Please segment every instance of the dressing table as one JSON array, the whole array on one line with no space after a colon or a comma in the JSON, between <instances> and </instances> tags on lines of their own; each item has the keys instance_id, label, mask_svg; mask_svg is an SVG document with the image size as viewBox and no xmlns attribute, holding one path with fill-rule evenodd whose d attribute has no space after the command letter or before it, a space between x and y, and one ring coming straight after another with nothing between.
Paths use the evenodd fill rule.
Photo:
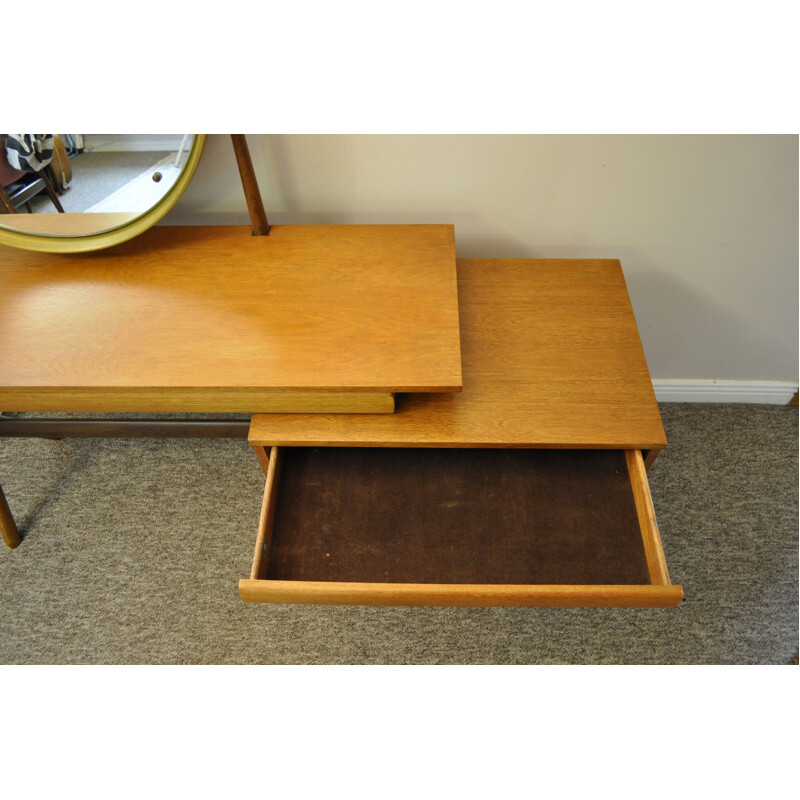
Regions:
<instances>
[{"instance_id":1,"label":"dressing table","mask_svg":"<svg viewBox=\"0 0 800 800\"><path fill-rule=\"evenodd\" d=\"M456 259L452 225L269 226L263 210L243 137L232 137L253 227L149 227L106 249L59 255L32 249L0 249L0 407L9 411L248 413L252 421L90 420L2 420L0 435L247 435L267 478L250 577L240 581L240 595L249 602L445 605L669 606L681 602L682 588L670 584L645 470L666 442L621 268L615 260ZM21 541L0 491L0 528L9 547Z\"/></svg>"}]
</instances>

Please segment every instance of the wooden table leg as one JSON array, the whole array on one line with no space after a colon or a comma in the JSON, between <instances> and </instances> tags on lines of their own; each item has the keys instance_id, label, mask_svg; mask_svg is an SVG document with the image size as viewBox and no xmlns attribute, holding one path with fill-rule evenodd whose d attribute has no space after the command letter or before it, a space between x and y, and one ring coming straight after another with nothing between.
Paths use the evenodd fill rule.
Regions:
<instances>
[{"instance_id":1,"label":"wooden table leg","mask_svg":"<svg viewBox=\"0 0 800 800\"><path fill-rule=\"evenodd\" d=\"M9 548L15 548L20 544L21 540L17 527L12 515L1 486L0 487L0 532L6 544Z\"/></svg>"}]
</instances>

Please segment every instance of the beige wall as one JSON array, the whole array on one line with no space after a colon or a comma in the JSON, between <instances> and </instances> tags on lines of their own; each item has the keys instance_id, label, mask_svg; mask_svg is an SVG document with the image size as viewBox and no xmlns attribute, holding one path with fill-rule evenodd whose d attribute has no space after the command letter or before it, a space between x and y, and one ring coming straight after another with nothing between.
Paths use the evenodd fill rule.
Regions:
<instances>
[{"instance_id":1,"label":"beige wall","mask_svg":"<svg viewBox=\"0 0 800 800\"><path fill-rule=\"evenodd\" d=\"M614 257L622 261L653 379L760 381L797 381L798 372L798 136L657 136L615 135L539 136L423 135L419 136L249 135L250 148L270 221L274 224L333 223L454 223L459 257ZM247 224L248 217L228 136L211 136L194 181L166 221L170 224Z\"/></svg>"}]
</instances>

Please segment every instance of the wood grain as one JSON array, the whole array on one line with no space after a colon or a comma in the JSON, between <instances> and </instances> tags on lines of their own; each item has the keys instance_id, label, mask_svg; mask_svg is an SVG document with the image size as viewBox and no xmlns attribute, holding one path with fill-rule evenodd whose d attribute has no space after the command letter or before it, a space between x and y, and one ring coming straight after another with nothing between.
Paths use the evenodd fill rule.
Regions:
<instances>
[{"instance_id":1,"label":"wood grain","mask_svg":"<svg viewBox=\"0 0 800 800\"><path fill-rule=\"evenodd\" d=\"M250 576L252 580L262 577L268 554L273 522L277 504L277 483L279 479L280 471L281 453L279 448L273 447L270 453L263 499L254 551L254 555Z\"/></svg>"},{"instance_id":2,"label":"wood grain","mask_svg":"<svg viewBox=\"0 0 800 800\"><path fill-rule=\"evenodd\" d=\"M120 412L205 412L223 411L229 413L391 413L395 410L394 394L384 392L283 392L184 387L164 387L154 390L91 388L9 388L0 386L0 407L7 411Z\"/></svg>"},{"instance_id":3,"label":"wood grain","mask_svg":"<svg viewBox=\"0 0 800 800\"><path fill-rule=\"evenodd\" d=\"M71 390L166 391L175 398L191 400L191 391L384 392L461 390L461 372L453 226L447 225L353 226L273 226L269 236L252 236L249 227L156 227L114 248L97 253L56 255L3 248L0 266L0 387L42 394ZM215 410L232 411L225 396Z\"/></svg>"},{"instance_id":4,"label":"wood grain","mask_svg":"<svg viewBox=\"0 0 800 800\"><path fill-rule=\"evenodd\" d=\"M579 585L486 585L353 583L286 581L243 579L239 583L240 596L247 602L313 604L485 607L490 606L521 607L671 607L681 602L683 594L681 586Z\"/></svg>"},{"instance_id":5,"label":"wood grain","mask_svg":"<svg viewBox=\"0 0 800 800\"><path fill-rule=\"evenodd\" d=\"M266 448L258 445L254 445L253 449L265 475L268 476L269 472L269 468L270 458Z\"/></svg>"},{"instance_id":6,"label":"wood grain","mask_svg":"<svg viewBox=\"0 0 800 800\"><path fill-rule=\"evenodd\" d=\"M651 583L655 585L669 585L670 581L657 523L651 494L642 455L639 450L628 450L625 454L646 557L650 574Z\"/></svg>"},{"instance_id":7,"label":"wood grain","mask_svg":"<svg viewBox=\"0 0 800 800\"><path fill-rule=\"evenodd\" d=\"M252 225L253 235L260 236L269 234L270 228L255 175L245 134L231 134L232 143Z\"/></svg>"},{"instance_id":8,"label":"wood grain","mask_svg":"<svg viewBox=\"0 0 800 800\"><path fill-rule=\"evenodd\" d=\"M80 236L93 234L119 227L128 223L140 216L140 212L100 212L96 213L74 212L52 213L19 214L11 221L3 220L3 227L27 233L32 233L50 236Z\"/></svg>"},{"instance_id":9,"label":"wood grain","mask_svg":"<svg viewBox=\"0 0 800 800\"><path fill-rule=\"evenodd\" d=\"M659 448L653 448L643 453L645 469L649 471L649 470L663 448L663 447Z\"/></svg>"},{"instance_id":10,"label":"wood grain","mask_svg":"<svg viewBox=\"0 0 800 800\"><path fill-rule=\"evenodd\" d=\"M463 259L458 262L464 390L458 395L412 395L396 397L396 414L383 417L336 418L332 415L255 415L249 439L258 444L341 446L497 447L660 449L667 443L620 263L612 260L491 260Z\"/></svg>"}]
</instances>

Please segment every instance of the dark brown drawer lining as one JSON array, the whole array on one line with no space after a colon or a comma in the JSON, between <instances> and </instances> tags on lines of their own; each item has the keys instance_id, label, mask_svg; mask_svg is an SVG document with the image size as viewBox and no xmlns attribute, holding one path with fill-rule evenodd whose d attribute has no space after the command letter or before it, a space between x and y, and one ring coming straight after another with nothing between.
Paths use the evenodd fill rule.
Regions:
<instances>
[{"instance_id":1,"label":"dark brown drawer lining","mask_svg":"<svg viewBox=\"0 0 800 800\"><path fill-rule=\"evenodd\" d=\"M624 452L595 450L524 450L352 448L285 448L266 578L276 580L394 583L572 584L650 584L650 580Z\"/></svg>"}]
</instances>

